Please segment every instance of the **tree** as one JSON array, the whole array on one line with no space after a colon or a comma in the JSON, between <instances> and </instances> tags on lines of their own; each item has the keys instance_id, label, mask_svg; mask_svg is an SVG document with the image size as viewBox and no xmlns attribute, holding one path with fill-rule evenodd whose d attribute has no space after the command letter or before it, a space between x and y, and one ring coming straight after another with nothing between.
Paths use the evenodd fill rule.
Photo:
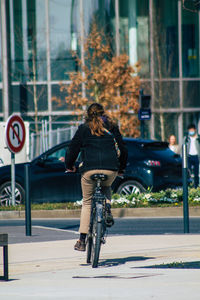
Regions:
<instances>
[{"instance_id":1,"label":"tree","mask_svg":"<svg viewBox=\"0 0 200 300\"><path fill-rule=\"evenodd\" d=\"M118 120L122 133L126 136L139 136L139 131L137 128L139 124L138 120L135 114L138 110L138 99L140 83L139 77L137 75L139 66L137 65L133 67L129 65L129 58L125 53L118 56L113 56L111 45L109 40L105 35L102 30L98 30L96 23L92 25L91 31L85 42L84 49L84 63L77 55L75 58L79 67L79 71L70 74L71 84L67 85L61 85L61 92L67 92L66 102L72 106L76 114L82 117L84 108L94 102L101 103L109 112L111 116ZM83 83L86 90L85 97L82 92L82 87Z\"/></svg>"}]
</instances>

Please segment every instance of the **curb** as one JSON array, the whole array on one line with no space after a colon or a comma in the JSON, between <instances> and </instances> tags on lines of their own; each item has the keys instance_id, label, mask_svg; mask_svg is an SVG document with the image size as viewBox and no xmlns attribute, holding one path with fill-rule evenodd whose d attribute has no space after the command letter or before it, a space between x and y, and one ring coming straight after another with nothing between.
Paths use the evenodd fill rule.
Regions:
<instances>
[{"instance_id":1,"label":"curb","mask_svg":"<svg viewBox=\"0 0 200 300\"><path fill-rule=\"evenodd\" d=\"M156 207L154 208L118 208L112 209L113 216L116 218L129 217L139 217L143 218L148 217L183 217L183 207ZM78 210L34 210L30 213L33 219L38 218L80 218L80 214L81 210L77 209ZM7 219L25 219L25 211L0 211L0 220ZM189 215L192 217L200 217L200 207L189 207Z\"/></svg>"}]
</instances>

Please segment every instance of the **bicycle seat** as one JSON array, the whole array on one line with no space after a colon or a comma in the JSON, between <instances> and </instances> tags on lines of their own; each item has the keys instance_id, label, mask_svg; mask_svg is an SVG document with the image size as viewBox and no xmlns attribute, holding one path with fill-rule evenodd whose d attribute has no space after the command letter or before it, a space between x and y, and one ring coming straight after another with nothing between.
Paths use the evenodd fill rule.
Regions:
<instances>
[{"instance_id":1,"label":"bicycle seat","mask_svg":"<svg viewBox=\"0 0 200 300\"><path fill-rule=\"evenodd\" d=\"M108 176L104 174L93 174L91 177L91 179L95 181L99 180L103 181L107 180Z\"/></svg>"}]
</instances>

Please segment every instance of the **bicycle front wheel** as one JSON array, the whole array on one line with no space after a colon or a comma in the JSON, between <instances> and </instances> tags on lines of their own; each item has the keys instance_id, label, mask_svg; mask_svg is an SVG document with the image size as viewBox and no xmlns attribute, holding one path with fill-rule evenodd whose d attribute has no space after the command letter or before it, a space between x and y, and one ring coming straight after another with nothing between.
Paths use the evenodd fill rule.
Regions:
<instances>
[{"instance_id":1,"label":"bicycle front wheel","mask_svg":"<svg viewBox=\"0 0 200 300\"><path fill-rule=\"evenodd\" d=\"M97 221L96 217L93 224L92 239L92 247L91 251L92 259L92 267L94 268L98 267L99 256L100 254L101 243L102 227L102 223Z\"/></svg>"}]
</instances>

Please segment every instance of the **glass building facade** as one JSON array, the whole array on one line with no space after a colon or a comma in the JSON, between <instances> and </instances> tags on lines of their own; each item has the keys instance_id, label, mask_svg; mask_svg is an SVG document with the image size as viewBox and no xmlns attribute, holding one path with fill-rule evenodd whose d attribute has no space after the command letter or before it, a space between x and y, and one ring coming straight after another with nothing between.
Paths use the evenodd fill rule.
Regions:
<instances>
[{"instance_id":1,"label":"glass building facade","mask_svg":"<svg viewBox=\"0 0 200 300\"><path fill-rule=\"evenodd\" d=\"M141 66L139 75L144 93L152 96L151 106L152 110L152 121L146 121L145 128L146 137L161 139L167 139L170 134L175 134L180 144L188 124L192 122L198 126L200 133L200 12L193 13L182 8L182 0L43 0L1 0L0 60L0 120L6 120L11 113L22 113L25 120L31 120L35 113L35 96L37 100L38 116L48 119L50 123L56 120L66 121L73 117L72 112L65 102L65 96L60 90L60 83L69 84L69 73L78 71L78 66L71 52L75 51L79 56L84 55L83 41L89 34L93 18L102 27L112 40L112 47L116 54L128 53L131 66L139 61ZM59 104L51 100L55 98L59 99Z\"/></svg>"}]
</instances>

